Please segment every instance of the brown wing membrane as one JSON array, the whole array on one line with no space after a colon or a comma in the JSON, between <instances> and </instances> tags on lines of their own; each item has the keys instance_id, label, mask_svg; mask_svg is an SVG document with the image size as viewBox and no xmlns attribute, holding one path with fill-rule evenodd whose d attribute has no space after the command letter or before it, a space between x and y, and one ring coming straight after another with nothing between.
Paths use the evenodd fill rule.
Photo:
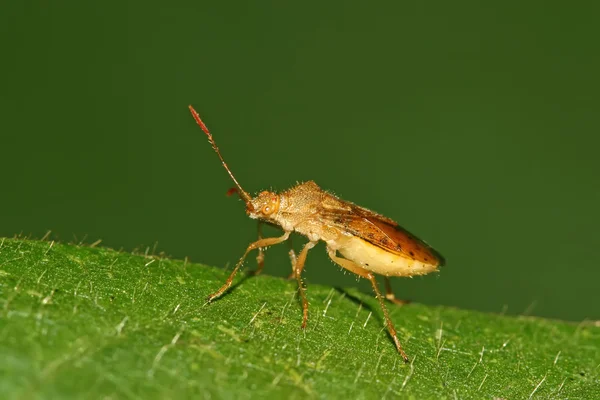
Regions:
<instances>
[{"instance_id":1,"label":"brown wing membrane","mask_svg":"<svg viewBox=\"0 0 600 400\"><path fill-rule=\"evenodd\" d=\"M328 224L339 228L353 235L361 238L377 246L399 255L425 263L440 266L444 264L444 258L426 243L401 227L393 220L364 208L353 204L350 208L337 209L325 208L320 213L321 218Z\"/></svg>"}]
</instances>

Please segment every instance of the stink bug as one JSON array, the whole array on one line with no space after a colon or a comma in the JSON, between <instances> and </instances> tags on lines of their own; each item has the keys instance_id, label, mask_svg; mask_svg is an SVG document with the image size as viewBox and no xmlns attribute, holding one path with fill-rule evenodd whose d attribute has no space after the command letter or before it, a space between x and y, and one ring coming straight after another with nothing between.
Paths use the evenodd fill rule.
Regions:
<instances>
[{"instance_id":1,"label":"stink bug","mask_svg":"<svg viewBox=\"0 0 600 400\"><path fill-rule=\"evenodd\" d=\"M303 308L302 329L306 327L308 316L308 305L301 277L308 252L321 240L326 243L328 255L334 263L351 272L370 281L383 312L389 333L404 360L409 361L403 350L377 284L375 274L379 274L385 277L387 299L396 303L404 303L393 295L389 281L390 275L407 277L426 274L435 271L445 263L443 257L430 246L398 225L395 221L372 211L341 199L323 190L313 181L301 183L282 193L264 191L253 197L241 187L224 160L210 132L193 107L189 106L192 115L207 137L223 166L235 184L228 194L237 193L245 203L248 217L259 220L259 239L249 245L223 286L207 298L209 302L219 297L228 289L249 252L255 249L259 251L257 274L263 269L263 256L262 249L288 240L292 231L309 238L297 258L292 249L289 254L292 262L292 277L297 280ZM260 223L267 223L281 228L285 232L279 237L263 238L260 229Z\"/></svg>"}]
</instances>

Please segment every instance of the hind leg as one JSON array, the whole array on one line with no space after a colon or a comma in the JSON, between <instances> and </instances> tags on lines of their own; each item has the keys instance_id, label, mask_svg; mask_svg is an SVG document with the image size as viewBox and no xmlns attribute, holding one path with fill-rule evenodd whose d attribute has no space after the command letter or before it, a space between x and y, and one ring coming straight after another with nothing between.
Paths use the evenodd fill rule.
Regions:
<instances>
[{"instance_id":1,"label":"hind leg","mask_svg":"<svg viewBox=\"0 0 600 400\"><path fill-rule=\"evenodd\" d=\"M400 353L406 363L409 361L408 357L404 351L398 339L396 330L389 316L389 314L384 302L384 299L379 290L374 274L369 271L364 269L353 262L347 259L336 256L336 251L328 247L328 256L337 264L355 274L359 276L367 279L371 282L372 286L380 305L383 310L387 326L389 333L393 340L399 353Z\"/></svg>"}]
</instances>

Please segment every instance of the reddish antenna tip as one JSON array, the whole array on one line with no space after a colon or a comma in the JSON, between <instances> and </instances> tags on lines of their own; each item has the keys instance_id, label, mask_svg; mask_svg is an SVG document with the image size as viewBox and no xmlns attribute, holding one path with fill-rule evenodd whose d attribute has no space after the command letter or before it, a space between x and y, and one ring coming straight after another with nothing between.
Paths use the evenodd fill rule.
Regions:
<instances>
[{"instance_id":1,"label":"reddish antenna tip","mask_svg":"<svg viewBox=\"0 0 600 400\"><path fill-rule=\"evenodd\" d=\"M190 105L189 104L189 109L193 117L197 123L206 134L210 137L211 135L208 129L201 119L197 111Z\"/></svg>"},{"instance_id":2,"label":"reddish antenna tip","mask_svg":"<svg viewBox=\"0 0 600 400\"><path fill-rule=\"evenodd\" d=\"M217 154L223 166L235 184L237 188L236 192L237 192L247 205L249 205L251 200L251 196L246 192L242 188L240 184L238 183L230 169L229 169L220 152L213 138L205 124L202 121L199 115L195 109L190 105L188 107L193 117L197 123L207 136L210 143L214 150Z\"/></svg>"}]
</instances>

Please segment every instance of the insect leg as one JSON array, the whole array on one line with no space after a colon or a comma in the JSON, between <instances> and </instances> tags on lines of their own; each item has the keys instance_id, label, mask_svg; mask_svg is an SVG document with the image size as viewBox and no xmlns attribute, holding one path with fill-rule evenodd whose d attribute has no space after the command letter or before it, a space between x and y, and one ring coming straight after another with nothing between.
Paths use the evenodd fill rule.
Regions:
<instances>
[{"instance_id":1,"label":"insect leg","mask_svg":"<svg viewBox=\"0 0 600 400\"><path fill-rule=\"evenodd\" d=\"M380 305L383 310L388 330L395 344L398 351L407 363L409 360L400 343L397 337L396 330L389 316L389 314L385 305L383 297L380 292L375 277L373 273L360 267L350 260L336 256L336 252L334 249L328 248L328 254L335 263L348 270L362 277L369 279Z\"/></svg>"},{"instance_id":2,"label":"insect leg","mask_svg":"<svg viewBox=\"0 0 600 400\"><path fill-rule=\"evenodd\" d=\"M252 274L257 275L261 273L264 267L264 251L262 247L258 247L258 254L256 258L257 262L257 269ZM262 240L263 239L262 232L262 222L258 220L257 226L258 236L258 240Z\"/></svg>"},{"instance_id":3,"label":"insect leg","mask_svg":"<svg viewBox=\"0 0 600 400\"><path fill-rule=\"evenodd\" d=\"M212 294L208 297L208 302L210 302L216 298L220 296L230 287L235 276L239 269L242 265L248 253L253 250L258 248L271 246L283 242L289 238L290 232L285 232L282 236L278 237L268 238L261 239L257 241L250 244L247 248L245 252L236 265L234 269L228 278L225 284L216 292Z\"/></svg>"},{"instance_id":4,"label":"insect leg","mask_svg":"<svg viewBox=\"0 0 600 400\"><path fill-rule=\"evenodd\" d=\"M295 279L296 268L297 256L295 252L293 246L292 239L291 236L288 242L290 246L290 249L288 253L289 255L292 267L292 272L288 277L287 279Z\"/></svg>"},{"instance_id":5,"label":"insect leg","mask_svg":"<svg viewBox=\"0 0 600 400\"><path fill-rule=\"evenodd\" d=\"M307 242L304 247L300 253L295 263L294 268L294 273L298 283L298 288L300 295L302 303L303 309L303 321L301 327L303 329L305 329L307 323L308 315L308 302L306 298L305 291L302 281L301 274L304 267L308 251L314 247L317 242Z\"/></svg>"},{"instance_id":6,"label":"insect leg","mask_svg":"<svg viewBox=\"0 0 600 400\"><path fill-rule=\"evenodd\" d=\"M405 300L397 299L393 293L389 277L385 276L384 279L386 291L385 298L390 301L398 305L402 305L410 303L410 300Z\"/></svg>"}]
</instances>

